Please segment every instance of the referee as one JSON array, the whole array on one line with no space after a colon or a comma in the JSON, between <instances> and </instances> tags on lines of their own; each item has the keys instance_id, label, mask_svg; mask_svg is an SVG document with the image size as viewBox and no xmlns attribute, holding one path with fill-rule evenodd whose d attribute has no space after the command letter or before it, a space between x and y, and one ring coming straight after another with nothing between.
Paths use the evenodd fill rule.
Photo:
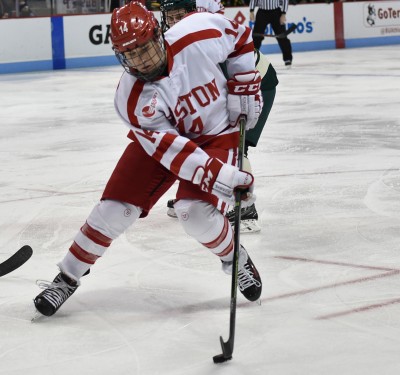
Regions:
<instances>
[{"instance_id":1,"label":"referee","mask_svg":"<svg viewBox=\"0 0 400 375\"><path fill-rule=\"evenodd\" d=\"M285 32L286 14L288 7L288 0L250 0L249 6L250 8L250 21L254 22L253 34L264 34L268 24L270 23L275 35ZM277 39L277 40L283 55L283 59L286 66L291 66L293 57L292 56L292 49L290 40L286 37ZM254 44L255 48L259 49L262 43L263 37L253 35ZM258 6L258 10L254 21L254 10Z\"/></svg>"}]
</instances>

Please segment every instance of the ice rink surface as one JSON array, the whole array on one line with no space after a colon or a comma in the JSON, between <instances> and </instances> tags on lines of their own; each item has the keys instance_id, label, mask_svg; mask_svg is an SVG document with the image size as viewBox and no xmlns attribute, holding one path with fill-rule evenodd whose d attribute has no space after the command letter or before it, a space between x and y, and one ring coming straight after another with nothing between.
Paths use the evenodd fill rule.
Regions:
<instances>
[{"instance_id":1,"label":"ice rink surface","mask_svg":"<svg viewBox=\"0 0 400 375\"><path fill-rule=\"evenodd\" d=\"M218 336L228 337L229 322L230 278L221 271L219 261L185 234L177 221L166 216L166 201L174 197L173 189L162 198L147 219L140 221L116 241L83 281L82 285L55 316L31 323L33 312L32 300L40 291L35 283L37 279L52 280L57 273L56 263L63 257L76 233L97 201L116 162L129 141L126 137L127 130L113 110L113 95L123 68L115 67L8 75L0 76L0 234L0 262L26 243L32 246L35 254L23 267L0 279L0 375L100 375L104 374L133 375L399 375L400 368L400 46L295 53L293 69L284 69L280 54L270 56L280 79L274 106L258 147L249 151L256 182L257 205L262 232L241 237L263 278L262 305L247 302L239 293L234 360L220 365L213 364L212 357L221 352Z\"/></svg>"}]
</instances>

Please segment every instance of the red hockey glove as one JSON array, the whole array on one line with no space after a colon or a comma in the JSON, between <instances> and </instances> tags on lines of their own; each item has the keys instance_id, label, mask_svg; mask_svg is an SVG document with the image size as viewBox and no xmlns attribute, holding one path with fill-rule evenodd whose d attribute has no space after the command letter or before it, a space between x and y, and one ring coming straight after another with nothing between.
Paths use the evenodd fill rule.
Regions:
<instances>
[{"instance_id":1,"label":"red hockey glove","mask_svg":"<svg viewBox=\"0 0 400 375\"><path fill-rule=\"evenodd\" d=\"M217 159L210 158L205 168L198 168L193 177L192 182L200 186L203 191L214 194L219 198L231 205L234 205L235 201L234 192L239 189L243 191L242 199L245 200L250 196L253 189L254 178L252 174L239 170L237 167L223 163Z\"/></svg>"},{"instance_id":2,"label":"red hockey glove","mask_svg":"<svg viewBox=\"0 0 400 375\"><path fill-rule=\"evenodd\" d=\"M247 117L246 130L252 129L256 125L262 109L263 101L260 89L261 81L261 77L258 71L250 71L252 72L240 73L234 75L233 79L229 79L227 83L228 89L227 108L229 112L229 121L232 126L238 126L240 115L244 115Z\"/></svg>"}]
</instances>

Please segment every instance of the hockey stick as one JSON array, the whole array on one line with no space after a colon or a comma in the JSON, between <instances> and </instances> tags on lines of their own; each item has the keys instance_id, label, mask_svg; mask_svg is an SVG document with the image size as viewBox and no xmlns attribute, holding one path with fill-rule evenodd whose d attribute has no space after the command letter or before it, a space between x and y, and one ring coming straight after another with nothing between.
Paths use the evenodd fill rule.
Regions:
<instances>
[{"instance_id":1,"label":"hockey stick","mask_svg":"<svg viewBox=\"0 0 400 375\"><path fill-rule=\"evenodd\" d=\"M5 275L15 270L21 266L32 256L33 252L32 248L30 246L26 245L21 248L13 255L9 258L0 264L0 277Z\"/></svg>"},{"instance_id":2,"label":"hockey stick","mask_svg":"<svg viewBox=\"0 0 400 375\"><path fill-rule=\"evenodd\" d=\"M253 36L258 37L270 37L274 38L281 39L286 37L291 33L297 28L297 24L293 24L284 32L276 35L274 34L267 34L253 33Z\"/></svg>"},{"instance_id":3,"label":"hockey stick","mask_svg":"<svg viewBox=\"0 0 400 375\"><path fill-rule=\"evenodd\" d=\"M230 321L229 338L227 342L224 342L223 337L220 335L220 341L223 353L215 356L213 358L214 363L222 363L233 358L232 356L234 345L235 328L236 318L237 283L238 275L238 267L240 244L240 233L241 211L241 195L242 193L239 189L235 194L235 210L234 233L234 248L232 270L231 292L230 313ZM243 160L245 140L245 132L246 120L245 116L241 116L240 121L240 136L238 160L238 166L241 171L243 164Z\"/></svg>"}]
</instances>

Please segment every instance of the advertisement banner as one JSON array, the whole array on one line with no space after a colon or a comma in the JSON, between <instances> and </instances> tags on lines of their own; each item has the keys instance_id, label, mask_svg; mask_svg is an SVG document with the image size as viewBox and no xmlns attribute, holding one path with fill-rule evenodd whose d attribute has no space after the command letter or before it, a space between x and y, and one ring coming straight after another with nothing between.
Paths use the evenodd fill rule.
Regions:
<instances>
[{"instance_id":1,"label":"advertisement banner","mask_svg":"<svg viewBox=\"0 0 400 375\"><path fill-rule=\"evenodd\" d=\"M302 42L328 40L334 40L334 32L333 27L334 23L333 16L333 8L332 4L306 4L295 6L290 4L287 14L287 22L288 28L293 22L298 25L297 29L289 36L293 42L297 41ZM239 7L237 8L226 8L225 12L225 16L236 21L241 24L245 24L251 27L253 26L249 19L249 7ZM266 34L273 34L273 31L269 24L266 30Z\"/></svg>"},{"instance_id":2,"label":"advertisement banner","mask_svg":"<svg viewBox=\"0 0 400 375\"><path fill-rule=\"evenodd\" d=\"M100 13L104 13L105 9L109 9L109 4L106 0L46 0L47 8L51 8L51 1L52 1L55 8L56 14L77 14Z\"/></svg>"},{"instance_id":3,"label":"advertisement banner","mask_svg":"<svg viewBox=\"0 0 400 375\"><path fill-rule=\"evenodd\" d=\"M382 1L378 2L374 2L344 3L344 25L345 39L366 38L388 36L400 36L400 1Z\"/></svg>"},{"instance_id":4,"label":"advertisement banner","mask_svg":"<svg viewBox=\"0 0 400 375\"><path fill-rule=\"evenodd\" d=\"M25 61L48 60L52 59L51 23L49 18L29 18L25 19L5 19L0 21L0 33L1 37L0 50L1 63Z\"/></svg>"},{"instance_id":5,"label":"advertisement banner","mask_svg":"<svg viewBox=\"0 0 400 375\"><path fill-rule=\"evenodd\" d=\"M110 39L110 26L111 14L97 14L95 15L84 15L68 17L64 17L64 33L65 55L65 63L67 68L72 68L92 66L99 66L116 64L117 60L113 51Z\"/></svg>"},{"instance_id":6,"label":"advertisement banner","mask_svg":"<svg viewBox=\"0 0 400 375\"><path fill-rule=\"evenodd\" d=\"M5 36L0 44L0 73L9 73L21 71L29 71L111 65L118 63L111 47L110 38L110 27L111 13L102 14L11 19L0 20L0 35ZM341 15L336 14L336 18L333 4L308 4L290 5L287 14L287 27L297 23L297 29L289 35L294 52L330 49L336 48L335 33L335 22L343 26L345 47L358 47L382 45L400 45L400 1L373 1L369 2L343 2L343 24ZM225 16L242 24L252 26L249 20L249 6L226 8ZM281 53L276 38L265 38L260 51L267 54ZM82 3L93 7L102 3L96 0ZM265 31L266 34L274 34L269 25ZM156 18L160 19L160 12L155 12ZM61 3L68 7L69 0Z\"/></svg>"},{"instance_id":7,"label":"advertisement banner","mask_svg":"<svg viewBox=\"0 0 400 375\"><path fill-rule=\"evenodd\" d=\"M84 57L91 56L104 56L113 54L111 47L110 36L110 26L111 14L84 15L69 17L64 17L64 32L65 54L66 58Z\"/></svg>"},{"instance_id":8,"label":"advertisement banner","mask_svg":"<svg viewBox=\"0 0 400 375\"><path fill-rule=\"evenodd\" d=\"M294 51L323 49L334 48L334 16L332 4L304 4L295 6L290 4L287 14L287 28L294 23L297 24L297 29L289 35ZM253 26L249 19L249 7L238 7L236 8L226 8L225 12L225 16L236 21L241 24L246 24L252 28ZM280 52L279 48L275 39L271 38L265 38L261 50L264 53L275 53ZM269 24L264 32L267 34L273 34L273 30Z\"/></svg>"}]
</instances>

